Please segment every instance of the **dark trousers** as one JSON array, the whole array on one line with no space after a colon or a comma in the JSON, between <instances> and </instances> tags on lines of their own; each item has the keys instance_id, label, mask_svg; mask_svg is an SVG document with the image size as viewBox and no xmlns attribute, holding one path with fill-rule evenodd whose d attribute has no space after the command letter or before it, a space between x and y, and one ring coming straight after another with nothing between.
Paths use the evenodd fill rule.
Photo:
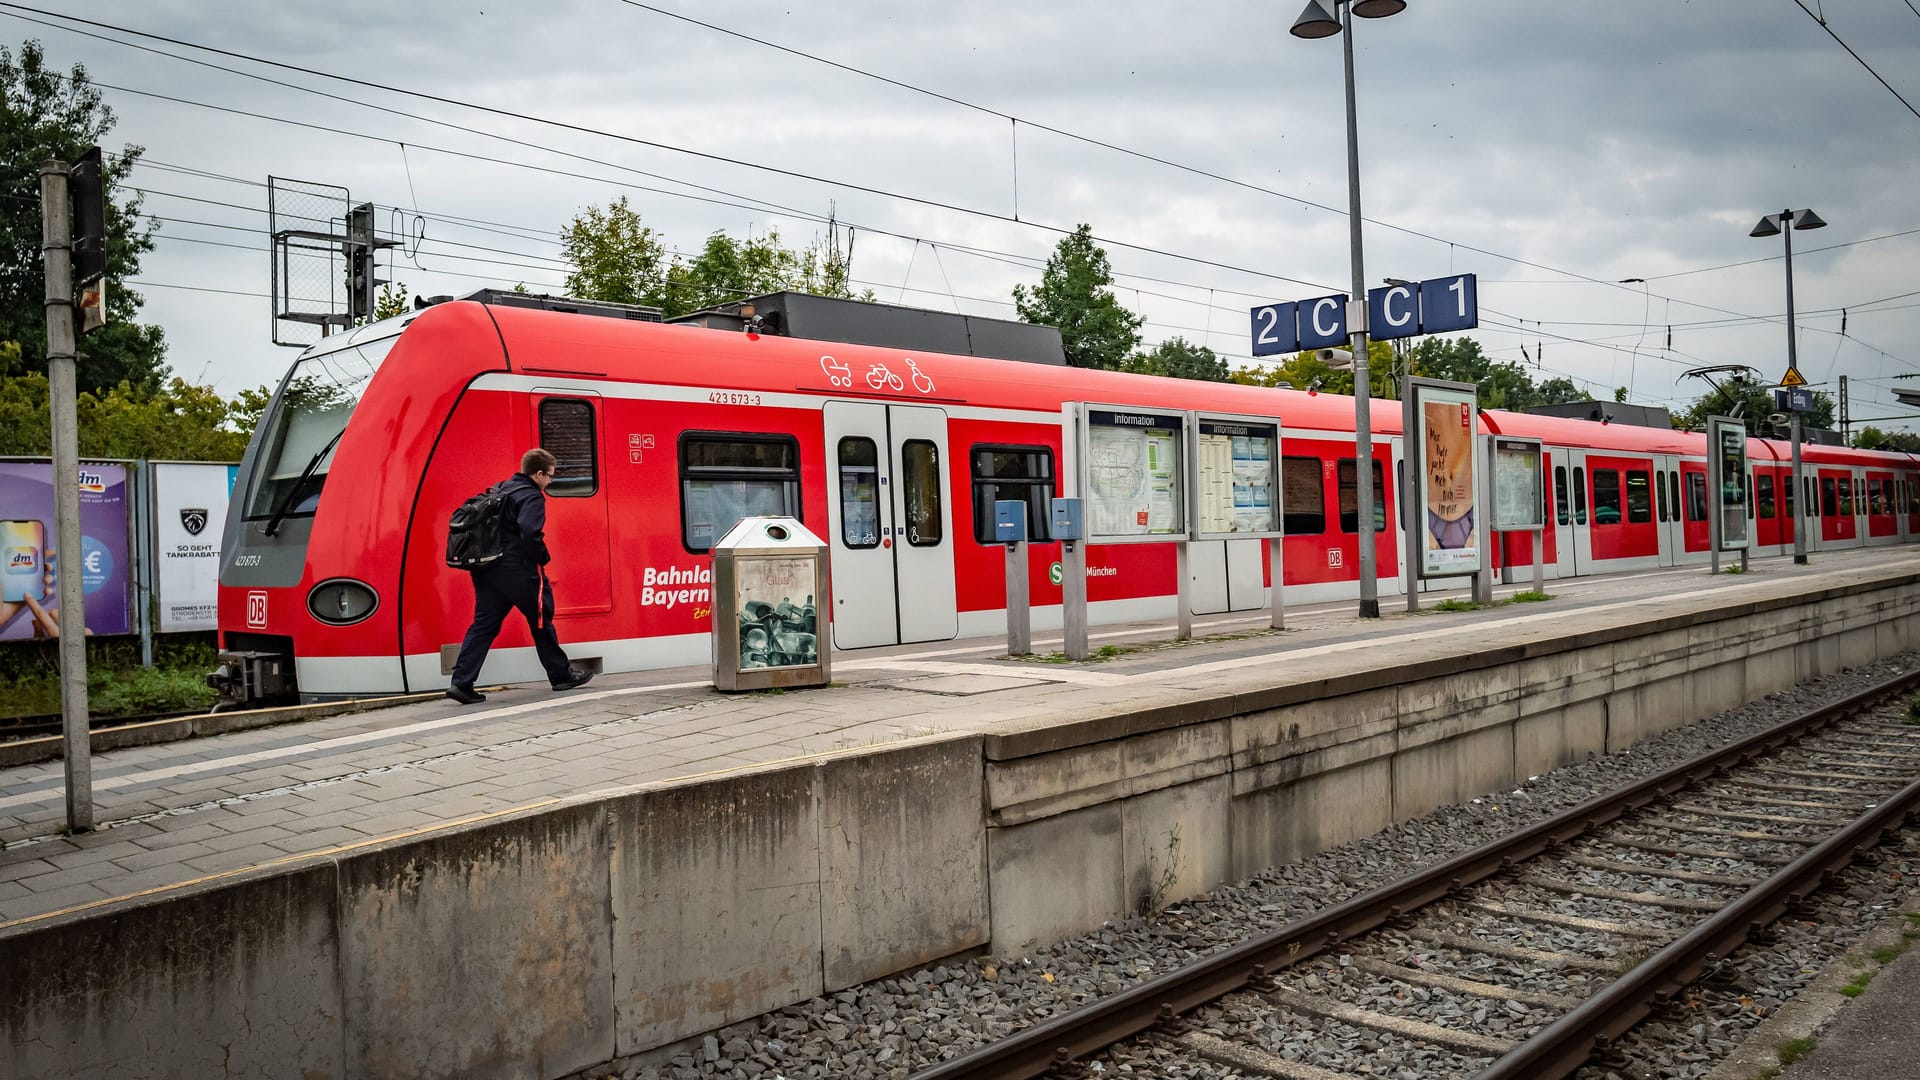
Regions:
<instances>
[{"instance_id":1,"label":"dark trousers","mask_svg":"<svg viewBox=\"0 0 1920 1080\"><path fill-rule=\"evenodd\" d=\"M551 684L571 678L571 663L559 644L551 624L554 608L553 594L543 575L529 569L488 568L472 572L475 595L475 617L465 637L451 677L454 686L472 687L509 611L518 609L528 621L537 655Z\"/></svg>"}]
</instances>

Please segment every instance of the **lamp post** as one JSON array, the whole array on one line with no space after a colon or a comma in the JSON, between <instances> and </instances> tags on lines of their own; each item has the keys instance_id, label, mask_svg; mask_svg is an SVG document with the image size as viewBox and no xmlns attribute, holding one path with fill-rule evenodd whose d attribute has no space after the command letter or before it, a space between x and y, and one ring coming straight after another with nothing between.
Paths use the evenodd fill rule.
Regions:
<instances>
[{"instance_id":1,"label":"lamp post","mask_svg":"<svg viewBox=\"0 0 1920 1080\"><path fill-rule=\"evenodd\" d=\"M1311 0L1289 31L1296 37L1315 40L1346 31L1343 42L1345 83L1352 291L1347 313L1353 359L1356 433L1356 520L1360 589L1359 615L1363 618L1379 618L1373 491L1366 320L1364 316L1365 285L1362 250L1362 216L1360 195L1351 17L1382 18L1396 14L1406 8L1406 0Z\"/></svg>"},{"instance_id":2,"label":"lamp post","mask_svg":"<svg viewBox=\"0 0 1920 1080\"><path fill-rule=\"evenodd\" d=\"M1797 371L1797 348L1793 294L1793 274L1791 256L1791 231L1822 228L1827 224L1812 209L1788 210L1764 216L1750 232L1751 237L1783 236L1785 245L1786 292L1789 371ZM1808 563L1805 534L1811 510L1811 497L1803 482L1802 455L1802 417L1799 410L1789 410L1791 415L1792 486L1801 509L1794 519L1794 562L1800 566Z\"/></svg>"}]
</instances>

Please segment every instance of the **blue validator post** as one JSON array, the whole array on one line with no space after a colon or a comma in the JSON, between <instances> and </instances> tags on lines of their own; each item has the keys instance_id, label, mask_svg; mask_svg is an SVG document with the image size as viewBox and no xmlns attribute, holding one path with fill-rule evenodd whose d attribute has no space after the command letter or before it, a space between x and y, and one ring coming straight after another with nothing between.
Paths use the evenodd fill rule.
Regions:
<instances>
[{"instance_id":1,"label":"blue validator post","mask_svg":"<svg viewBox=\"0 0 1920 1080\"><path fill-rule=\"evenodd\" d=\"M994 527L996 541L1006 544L1006 604L1009 656L1023 656L1032 652L1029 575L1027 548L1027 503L1022 500L996 500L994 504L995 516Z\"/></svg>"}]
</instances>

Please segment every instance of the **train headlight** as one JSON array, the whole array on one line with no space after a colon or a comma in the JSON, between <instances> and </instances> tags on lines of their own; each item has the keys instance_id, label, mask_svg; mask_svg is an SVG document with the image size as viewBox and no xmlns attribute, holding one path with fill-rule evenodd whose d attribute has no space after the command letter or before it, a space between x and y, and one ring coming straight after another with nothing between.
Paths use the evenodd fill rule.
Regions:
<instances>
[{"instance_id":1,"label":"train headlight","mask_svg":"<svg viewBox=\"0 0 1920 1080\"><path fill-rule=\"evenodd\" d=\"M309 592L307 604L310 613L317 619L325 623L342 626L357 623L369 617L378 606L378 596L371 587L357 580L341 578L328 580L317 585Z\"/></svg>"}]
</instances>

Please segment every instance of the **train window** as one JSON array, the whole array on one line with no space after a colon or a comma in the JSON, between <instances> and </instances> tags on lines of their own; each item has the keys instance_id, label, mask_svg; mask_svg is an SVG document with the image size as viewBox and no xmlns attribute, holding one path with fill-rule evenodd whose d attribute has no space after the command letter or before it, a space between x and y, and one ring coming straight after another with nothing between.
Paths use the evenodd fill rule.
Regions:
<instances>
[{"instance_id":1,"label":"train window","mask_svg":"<svg viewBox=\"0 0 1920 1080\"><path fill-rule=\"evenodd\" d=\"M1804 502L1806 507L1806 513L1808 517L1819 517L1819 502L1815 494L1815 481L1814 477L1802 476Z\"/></svg>"},{"instance_id":2,"label":"train window","mask_svg":"<svg viewBox=\"0 0 1920 1080\"><path fill-rule=\"evenodd\" d=\"M1668 471L1667 477L1668 481L1671 521L1677 522L1681 520L1682 512L1680 493L1680 475L1678 469Z\"/></svg>"},{"instance_id":3,"label":"train window","mask_svg":"<svg viewBox=\"0 0 1920 1080\"><path fill-rule=\"evenodd\" d=\"M1865 500L1864 483L1861 479L1855 478L1852 485L1855 504L1861 508L1860 512L1864 512L1865 508Z\"/></svg>"},{"instance_id":4,"label":"train window","mask_svg":"<svg viewBox=\"0 0 1920 1080\"><path fill-rule=\"evenodd\" d=\"M941 496L939 451L934 442L913 438L902 445L903 455L902 497L905 505L907 543L915 547L937 547L944 539L943 509Z\"/></svg>"},{"instance_id":5,"label":"train window","mask_svg":"<svg viewBox=\"0 0 1920 1080\"><path fill-rule=\"evenodd\" d=\"M1567 472L1565 465L1555 466L1556 523L1561 526L1569 524L1569 510Z\"/></svg>"},{"instance_id":6,"label":"train window","mask_svg":"<svg viewBox=\"0 0 1920 1080\"><path fill-rule=\"evenodd\" d=\"M1340 459L1338 463L1338 484L1340 531L1347 533L1357 532L1358 522L1357 476L1354 459ZM1384 476L1382 466L1378 461L1373 461L1372 466L1373 519L1375 532L1383 532L1387 525L1384 508Z\"/></svg>"},{"instance_id":7,"label":"train window","mask_svg":"<svg viewBox=\"0 0 1920 1080\"><path fill-rule=\"evenodd\" d=\"M246 520L310 516L315 512L337 448L349 419L375 373L398 340L397 335L359 345L344 346L331 352L309 354L296 361L261 421L265 431L246 504Z\"/></svg>"},{"instance_id":8,"label":"train window","mask_svg":"<svg viewBox=\"0 0 1920 1080\"><path fill-rule=\"evenodd\" d=\"M1650 494L1651 478L1647 471L1627 471L1626 479L1627 520L1631 523L1643 523L1651 521L1653 517L1652 499Z\"/></svg>"},{"instance_id":9,"label":"train window","mask_svg":"<svg viewBox=\"0 0 1920 1080\"><path fill-rule=\"evenodd\" d=\"M838 443L838 461L843 545L851 549L876 549L880 543L880 522L877 447L871 439L857 436L845 436Z\"/></svg>"},{"instance_id":10,"label":"train window","mask_svg":"<svg viewBox=\"0 0 1920 1080\"><path fill-rule=\"evenodd\" d=\"M1620 524L1622 517L1620 475L1617 469L1593 469L1592 474L1592 519L1595 526Z\"/></svg>"},{"instance_id":11,"label":"train window","mask_svg":"<svg viewBox=\"0 0 1920 1080\"><path fill-rule=\"evenodd\" d=\"M1750 474L1748 481L1747 516L1751 521L1756 514L1757 492L1754 478Z\"/></svg>"},{"instance_id":12,"label":"train window","mask_svg":"<svg viewBox=\"0 0 1920 1080\"><path fill-rule=\"evenodd\" d=\"M763 515L801 517L799 446L791 436L736 432L689 432L682 436L679 452L684 546L691 552L706 553L742 518Z\"/></svg>"},{"instance_id":13,"label":"train window","mask_svg":"<svg viewBox=\"0 0 1920 1080\"><path fill-rule=\"evenodd\" d=\"M1836 489L1834 479L1830 477L1822 477L1820 481L1820 499L1821 513L1826 516L1833 516L1839 513Z\"/></svg>"},{"instance_id":14,"label":"train window","mask_svg":"<svg viewBox=\"0 0 1920 1080\"><path fill-rule=\"evenodd\" d=\"M1760 519L1773 519L1775 515L1774 494L1774 479L1770 476L1759 476L1757 480L1757 489L1755 503L1757 514Z\"/></svg>"},{"instance_id":15,"label":"train window","mask_svg":"<svg viewBox=\"0 0 1920 1080\"><path fill-rule=\"evenodd\" d=\"M1781 516L1791 520L1795 512L1796 504L1795 490L1790 477L1782 476L1779 482L1780 493L1784 496L1783 505L1779 508Z\"/></svg>"},{"instance_id":16,"label":"train window","mask_svg":"<svg viewBox=\"0 0 1920 1080\"><path fill-rule=\"evenodd\" d=\"M1838 513L1843 516L1851 515L1855 513L1854 485L1846 478L1841 478L1838 482L1839 505Z\"/></svg>"},{"instance_id":17,"label":"train window","mask_svg":"<svg viewBox=\"0 0 1920 1080\"><path fill-rule=\"evenodd\" d=\"M1665 470L1656 470L1654 486L1657 506L1657 517L1660 522L1669 522L1669 503Z\"/></svg>"},{"instance_id":18,"label":"train window","mask_svg":"<svg viewBox=\"0 0 1920 1080\"><path fill-rule=\"evenodd\" d=\"M1870 515L1883 513L1883 505L1884 501L1880 481L1876 479L1868 479L1867 484L1867 511Z\"/></svg>"},{"instance_id":19,"label":"train window","mask_svg":"<svg viewBox=\"0 0 1920 1080\"><path fill-rule=\"evenodd\" d=\"M1577 465L1573 471L1574 509L1574 525L1586 525L1588 521L1588 508L1585 469Z\"/></svg>"},{"instance_id":20,"label":"train window","mask_svg":"<svg viewBox=\"0 0 1920 1080\"><path fill-rule=\"evenodd\" d=\"M1286 535L1317 535L1326 532L1326 520L1322 469L1320 459L1312 457L1284 457L1282 463L1283 509L1283 530Z\"/></svg>"},{"instance_id":21,"label":"train window","mask_svg":"<svg viewBox=\"0 0 1920 1080\"><path fill-rule=\"evenodd\" d=\"M1051 502L1055 492L1053 456L1049 448L1037 446L998 446L974 445L970 452L974 537L981 544L994 544L994 503L1001 500L1026 502L1027 506L1028 540L1033 541L1050 541Z\"/></svg>"},{"instance_id":22,"label":"train window","mask_svg":"<svg viewBox=\"0 0 1920 1080\"><path fill-rule=\"evenodd\" d=\"M1707 507L1707 487L1705 474L1702 472L1686 474L1686 498L1684 503L1686 520L1696 522L1704 522L1708 520Z\"/></svg>"},{"instance_id":23,"label":"train window","mask_svg":"<svg viewBox=\"0 0 1920 1080\"><path fill-rule=\"evenodd\" d=\"M547 495L557 497L586 497L597 493L597 446L593 403L587 400L576 398L545 398L538 406L540 446L555 455L558 460L553 479L546 489Z\"/></svg>"}]
</instances>

